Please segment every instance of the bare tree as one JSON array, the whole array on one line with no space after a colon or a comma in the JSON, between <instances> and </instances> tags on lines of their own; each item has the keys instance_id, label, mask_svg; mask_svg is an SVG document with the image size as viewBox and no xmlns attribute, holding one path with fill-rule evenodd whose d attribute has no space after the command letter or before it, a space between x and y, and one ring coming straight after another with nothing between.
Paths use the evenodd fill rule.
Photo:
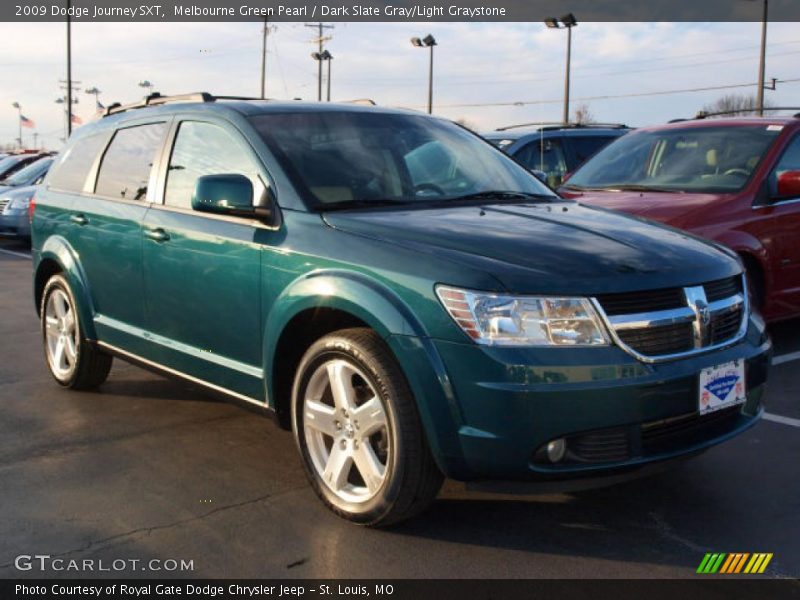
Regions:
<instances>
[{"instance_id":1,"label":"bare tree","mask_svg":"<svg viewBox=\"0 0 800 600\"><path fill-rule=\"evenodd\" d=\"M596 119L590 108L588 103L581 103L575 107L573 118L573 122L579 124L588 124L595 123Z\"/></svg>"},{"instance_id":2,"label":"bare tree","mask_svg":"<svg viewBox=\"0 0 800 600\"><path fill-rule=\"evenodd\" d=\"M746 115L757 114L757 101L755 95L733 94L727 94L722 96L712 103L704 105L702 109L702 113L711 113L724 112L727 114L719 116ZM767 108L774 104L765 100L764 105Z\"/></svg>"}]
</instances>

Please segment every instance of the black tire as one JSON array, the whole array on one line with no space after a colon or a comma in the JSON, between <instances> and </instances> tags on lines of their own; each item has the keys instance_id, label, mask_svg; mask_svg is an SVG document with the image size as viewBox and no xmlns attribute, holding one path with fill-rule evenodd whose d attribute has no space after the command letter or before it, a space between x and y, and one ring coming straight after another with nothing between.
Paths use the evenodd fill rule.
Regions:
<instances>
[{"instance_id":1,"label":"black tire","mask_svg":"<svg viewBox=\"0 0 800 600\"><path fill-rule=\"evenodd\" d=\"M384 527L398 523L420 513L434 500L442 484L443 476L436 465L425 437L413 395L400 367L391 352L380 337L373 330L362 328L339 330L322 338L310 347L301 360L296 372L292 393L292 416L294 436L312 486L319 497L338 516L365 526ZM365 379L382 403L386 420L385 434L387 451L383 482L371 498L358 502L349 502L343 499L323 480L311 457L304 427L303 413L306 395L312 376L333 360L342 361L355 367ZM369 438L360 438L363 445ZM332 445L339 443L333 438ZM348 440L341 439L342 445Z\"/></svg>"},{"instance_id":2,"label":"black tire","mask_svg":"<svg viewBox=\"0 0 800 600\"><path fill-rule=\"evenodd\" d=\"M51 374L58 383L64 387L77 390L88 390L96 388L106 380L109 374L113 361L112 357L99 351L93 344L84 337L79 315L78 304L66 279L60 274L55 274L48 280L43 291L40 309L40 323L46 364ZM69 300L69 307L73 314L77 331L76 355L74 366L68 374L62 376L54 369L48 349L47 334L46 309L50 296L58 291L63 292Z\"/></svg>"}]
</instances>

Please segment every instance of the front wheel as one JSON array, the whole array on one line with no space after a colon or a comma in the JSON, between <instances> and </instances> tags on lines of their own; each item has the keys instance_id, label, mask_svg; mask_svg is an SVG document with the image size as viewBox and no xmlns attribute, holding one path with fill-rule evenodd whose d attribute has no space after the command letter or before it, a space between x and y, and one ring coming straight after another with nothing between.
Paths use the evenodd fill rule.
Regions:
<instances>
[{"instance_id":1,"label":"front wheel","mask_svg":"<svg viewBox=\"0 0 800 600\"><path fill-rule=\"evenodd\" d=\"M434 461L424 435L411 391L399 366L381 338L373 331L361 328L344 330L325 336L312 345L301 360L296 374L292 397L293 431L312 486L326 505L341 517L364 525L385 526L407 519L424 509L436 497L443 478Z\"/></svg>"},{"instance_id":2,"label":"front wheel","mask_svg":"<svg viewBox=\"0 0 800 600\"><path fill-rule=\"evenodd\" d=\"M51 277L44 288L40 310L42 335L46 360L51 373L60 385L74 389L91 389L101 384L108 376L112 363L112 358L96 349L83 335L76 302L68 283L62 275L58 274Z\"/></svg>"}]
</instances>

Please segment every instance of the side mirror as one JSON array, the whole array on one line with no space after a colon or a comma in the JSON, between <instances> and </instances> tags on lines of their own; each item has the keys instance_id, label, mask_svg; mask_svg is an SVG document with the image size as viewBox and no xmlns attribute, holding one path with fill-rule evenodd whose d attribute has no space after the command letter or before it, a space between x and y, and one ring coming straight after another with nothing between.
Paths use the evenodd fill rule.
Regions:
<instances>
[{"instance_id":1,"label":"side mirror","mask_svg":"<svg viewBox=\"0 0 800 600\"><path fill-rule=\"evenodd\" d=\"M254 204L254 188L251 180L240 174L218 174L198 177L192 201L192 207L195 211L266 220L271 221L274 213L270 206L258 206Z\"/></svg>"},{"instance_id":2,"label":"side mirror","mask_svg":"<svg viewBox=\"0 0 800 600\"><path fill-rule=\"evenodd\" d=\"M778 198L796 197L800 195L800 171L796 170L790 170L782 173L778 176L776 189Z\"/></svg>"},{"instance_id":3,"label":"side mirror","mask_svg":"<svg viewBox=\"0 0 800 600\"><path fill-rule=\"evenodd\" d=\"M221 214L232 214L243 211L253 211L253 200L254 192L252 182L246 177L239 174L220 174L199 177L196 182L194 194L192 198L192 208L197 211Z\"/></svg>"}]
</instances>

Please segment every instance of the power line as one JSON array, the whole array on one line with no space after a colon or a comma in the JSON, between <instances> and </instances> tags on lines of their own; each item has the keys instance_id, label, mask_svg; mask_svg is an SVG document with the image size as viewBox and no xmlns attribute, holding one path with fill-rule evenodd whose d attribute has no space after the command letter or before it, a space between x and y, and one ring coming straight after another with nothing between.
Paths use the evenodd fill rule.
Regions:
<instances>
[{"instance_id":1,"label":"power line","mask_svg":"<svg viewBox=\"0 0 800 600\"><path fill-rule=\"evenodd\" d=\"M587 96L573 99L577 101L593 101L625 98L655 96L723 90L756 86L758 84L752 83L733 84L693 88L689 88L609 95ZM440 104L441 108L472 108L518 106L553 104L562 104L563 98L558 99L513 101L514 102ZM793 83L800 82L800 78L777 80L777 83ZM423 108L418 105L411 108Z\"/></svg>"}]
</instances>

